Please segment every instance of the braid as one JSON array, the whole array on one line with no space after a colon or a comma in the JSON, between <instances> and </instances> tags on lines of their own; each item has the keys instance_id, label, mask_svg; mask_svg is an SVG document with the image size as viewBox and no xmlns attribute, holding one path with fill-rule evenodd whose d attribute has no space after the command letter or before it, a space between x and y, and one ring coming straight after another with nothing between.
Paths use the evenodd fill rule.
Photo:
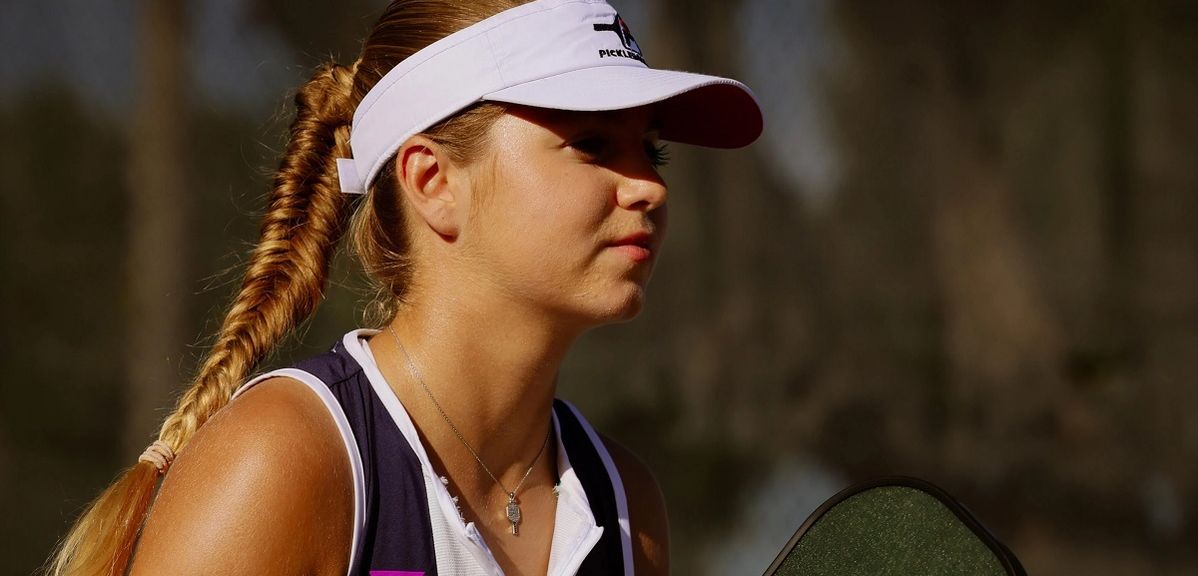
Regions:
<instances>
[{"instance_id":1,"label":"braid","mask_svg":"<svg viewBox=\"0 0 1198 576\"><path fill-rule=\"evenodd\" d=\"M228 402L233 392L290 331L305 320L321 302L332 256L346 226L347 201L339 191L335 167L336 157L349 157L349 125L354 106L351 90L356 69L328 63L295 95L296 117L290 129L290 140L273 184L258 243L253 252L242 286L229 308L215 342L196 377L160 430L159 440L176 453L182 450L196 430ZM138 461L89 506L62 543L47 571L51 574L124 574L131 557L136 539L152 499L159 472L153 463Z\"/></svg>"},{"instance_id":2,"label":"braid","mask_svg":"<svg viewBox=\"0 0 1198 576\"><path fill-rule=\"evenodd\" d=\"M61 543L47 570L51 574L117 575L125 572L153 497L160 469L165 469L171 454L182 450L196 431L230 400L232 393L290 332L313 312L322 300L333 252L347 225L348 202L340 192L335 159L351 157L348 142L352 112L365 93L400 61L432 42L524 0L392 0L369 37L358 62L349 68L328 63L295 95L296 117L290 129L290 141L275 177L260 234L241 287L228 310L213 345L193 381L161 427L158 441L88 507ZM381 311L393 310L412 274L401 201L392 173L383 175L363 203L354 226L358 256L380 290ZM427 132L457 159L475 156L490 125L504 112L502 105L478 104L430 128Z\"/></svg>"},{"instance_id":3,"label":"braid","mask_svg":"<svg viewBox=\"0 0 1198 576\"><path fill-rule=\"evenodd\" d=\"M325 66L296 95L297 116L291 128L290 142L274 181L270 201L243 285L228 311L213 348L203 364L193 386L182 397L175 412L165 420L159 437L178 451L209 416L226 403L235 389L293 328L304 321L321 302L333 252L345 229L347 201L340 192L335 169L335 157L348 157L349 121L353 108L349 101L354 70L336 65Z\"/></svg>"}]
</instances>

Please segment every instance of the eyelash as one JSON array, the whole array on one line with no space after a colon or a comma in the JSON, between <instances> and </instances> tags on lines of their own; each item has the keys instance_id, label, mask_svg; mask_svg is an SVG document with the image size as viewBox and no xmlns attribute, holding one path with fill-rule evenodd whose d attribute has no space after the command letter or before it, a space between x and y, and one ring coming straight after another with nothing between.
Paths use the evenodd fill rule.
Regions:
<instances>
[{"instance_id":1,"label":"eyelash","mask_svg":"<svg viewBox=\"0 0 1198 576\"><path fill-rule=\"evenodd\" d=\"M570 145L587 156L594 158L601 158L606 151L607 141L600 137L586 137ZM653 168L659 168L668 164L670 159L669 150L665 143L657 144L645 142L645 151Z\"/></svg>"},{"instance_id":2,"label":"eyelash","mask_svg":"<svg viewBox=\"0 0 1198 576\"><path fill-rule=\"evenodd\" d=\"M647 149L651 163L655 168L659 168L668 164L670 159L669 149L665 143L656 144L650 143L646 143Z\"/></svg>"}]
</instances>

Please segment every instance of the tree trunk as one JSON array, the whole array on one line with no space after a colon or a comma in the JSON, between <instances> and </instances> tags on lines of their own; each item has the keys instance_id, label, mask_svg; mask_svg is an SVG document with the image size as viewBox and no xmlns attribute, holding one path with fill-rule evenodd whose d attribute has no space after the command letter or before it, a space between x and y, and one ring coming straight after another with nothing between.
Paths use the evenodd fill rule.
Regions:
<instances>
[{"instance_id":1,"label":"tree trunk","mask_svg":"<svg viewBox=\"0 0 1198 576\"><path fill-rule=\"evenodd\" d=\"M141 3L138 55L138 79L130 142L128 185L130 210L127 267L128 296L125 345L128 380L126 425L124 435L125 451L138 454L150 440L163 416L162 411L179 379L179 354L182 349L186 291L186 188L184 142L187 129L185 87L187 66L184 58L185 6L180 0L146 0Z\"/></svg>"}]
</instances>

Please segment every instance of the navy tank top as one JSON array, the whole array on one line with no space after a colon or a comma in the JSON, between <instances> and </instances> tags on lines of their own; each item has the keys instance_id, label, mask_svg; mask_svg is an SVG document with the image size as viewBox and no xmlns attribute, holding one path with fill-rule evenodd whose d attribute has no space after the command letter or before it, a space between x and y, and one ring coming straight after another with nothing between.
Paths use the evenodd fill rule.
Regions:
<instances>
[{"instance_id":1,"label":"navy tank top","mask_svg":"<svg viewBox=\"0 0 1198 576\"><path fill-rule=\"evenodd\" d=\"M284 376L302 381L319 394L336 420L355 471L355 523L350 575L372 576L492 575L502 573L474 524L462 519L440 476L433 470L408 415L382 377L363 338L377 332L363 329L350 332L327 353L250 380L238 393L267 378ZM549 574L607 575L632 574L632 559L626 495L618 473L601 439L574 407L559 399L554 401L553 420L556 430L559 470L558 498Z\"/></svg>"}]
</instances>

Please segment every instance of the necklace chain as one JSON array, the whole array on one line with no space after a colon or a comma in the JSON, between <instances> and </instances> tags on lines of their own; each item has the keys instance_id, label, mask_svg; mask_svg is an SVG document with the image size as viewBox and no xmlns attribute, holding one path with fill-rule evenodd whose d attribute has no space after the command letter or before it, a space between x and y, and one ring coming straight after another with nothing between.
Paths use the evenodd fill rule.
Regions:
<instances>
[{"instance_id":1,"label":"necklace chain","mask_svg":"<svg viewBox=\"0 0 1198 576\"><path fill-rule=\"evenodd\" d=\"M521 513L516 499L516 495L532 472L545 450L551 435L552 427L548 430L539 450L515 488L509 491L499 478L491 472L478 453L473 449L436 399L412 359L393 327L389 325L388 329L406 360L409 370L420 385L440 415L451 429L457 438L487 474L501 489L508 498L507 511L507 516L512 525L511 529L513 534L517 534L517 525L521 519Z\"/></svg>"}]
</instances>

